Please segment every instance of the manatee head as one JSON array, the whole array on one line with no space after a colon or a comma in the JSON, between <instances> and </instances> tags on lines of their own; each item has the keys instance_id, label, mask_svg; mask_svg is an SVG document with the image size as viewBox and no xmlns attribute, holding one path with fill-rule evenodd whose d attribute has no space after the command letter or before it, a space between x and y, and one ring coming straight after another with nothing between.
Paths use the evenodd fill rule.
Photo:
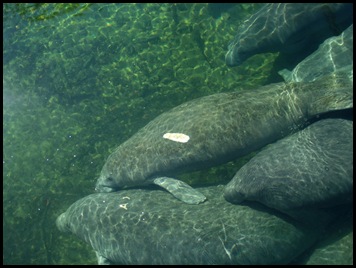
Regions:
<instances>
[{"instance_id":1,"label":"manatee head","mask_svg":"<svg viewBox=\"0 0 356 268\"><path fill-rule=\"evenodd\" d=\"M100 192L111 192L119 190L120 188L115 182L113 178L110 176L103 176L101 174L97 181L95 188L95 191Z\"/></svg>"},{"instance_id":2,"label":"manatee head","mask_svg":"<svg viewBox=\"0 0 356 268\"><path fill-rule=\"evenodd\" d=\"M245 49L239 46L239 45L235 43L231 43L229 46L228 51L225 56L225 61L228 67L238 66L242 64L242 63L254 54L254 52L243 50Z\"/></svg>"},{"instance_id":3,"label":"manatee head","mask_svg":"<svg viewBox=\"0 0 356 268\"><path fill-rule=\"evenodd\" d=\"M68 226L67 223L66 213L62 213L56 220L56 225L58 229L62 232L68 232L70 231Z\"/></svg>"},{"instance_id":4,"label":"manatee head","mask_svg":"<svg viewBox=\"0 0 356 268\"><path fill-rule=\"evenodd\" d=\"M100 175L97 181L95 189L98 192L111 192L130 187L147 184L146 179L145 173L142 167L140 169L136 162L129 156L123 157L115 152L110 155L103 167Z\"/></svg>"}]
</instances>

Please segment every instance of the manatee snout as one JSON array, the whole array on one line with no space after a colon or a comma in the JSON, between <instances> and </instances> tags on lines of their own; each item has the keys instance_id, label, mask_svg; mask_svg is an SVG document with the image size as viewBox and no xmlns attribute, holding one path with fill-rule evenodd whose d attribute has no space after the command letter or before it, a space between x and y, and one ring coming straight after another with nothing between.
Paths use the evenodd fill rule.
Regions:
<instances>
[{"instance_id":1,"label":"manatee snout","mask_svg":"<svg viewBox=\"0 0 356 268\"><path fill-rule=\"evenodd\" d=\"M118 188L115 184L114 179L110 177L107 178L101 177L100 176L96 184L95 189L96 192L112 192L118 190Z\"/></svg>"},{"instance_id":2,"label":"manatee snout","mask_svg":"<svg viewBox=\"0 0 356 268\"><path fill-rule=\"evenodd\" d=\"M64 232L68 232L70 231L67 226L66 216L65 213L62 213L56 220L56 225L59 230L59 231Z\"/></svg>"},{"instance_id":3,"label":"manatee snout","mask_svg":"<svg viewBox=\"0 0 356 268\"><path fill-rule=\"evenodd\" d=\"M228 185L227 185L224 191L224 198L228 201L232 203L237 204L242 203L246 198L245 194L239 192L235 190L235 188Z\"/></svg>"},{"instance_id":4,"label":"manatee snout","mask_svg":"<svg viewBox=\"0 0 356 268\"><path fill-rule=\"evenodd\" d=\"M225 56L225 59L226 65L230 67L239 66L248 58L253 55L243 52L244 51L239 51L235 46L231 46Z\"/></svg>"}]
</instances>

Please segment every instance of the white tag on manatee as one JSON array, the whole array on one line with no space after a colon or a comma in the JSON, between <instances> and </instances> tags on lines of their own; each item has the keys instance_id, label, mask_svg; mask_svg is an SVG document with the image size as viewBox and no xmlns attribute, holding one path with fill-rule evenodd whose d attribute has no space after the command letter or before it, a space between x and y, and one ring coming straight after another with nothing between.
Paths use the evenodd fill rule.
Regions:
<instances>
[{"instance_id":1,"label":"white tag on manatee","mask_svg":"<svg viewBox=\"0 0 356 268\"><path fill-rule=\"evenodd\" d=\"M163 136L163 138L177 142L184 143L188 142L190 138L188 135L181 133L165 133Z\"/></svg>"}]
</instances>

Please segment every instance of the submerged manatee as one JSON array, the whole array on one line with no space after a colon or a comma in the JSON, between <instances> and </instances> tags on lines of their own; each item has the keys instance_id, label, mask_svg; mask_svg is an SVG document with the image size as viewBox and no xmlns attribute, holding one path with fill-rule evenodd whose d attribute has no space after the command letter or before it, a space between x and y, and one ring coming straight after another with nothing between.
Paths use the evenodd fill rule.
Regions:
<instances>
[{"instance_id":1,"label":"submerged manatee","mask_svg":"<svg viewBox=\"0 0 356 268\"><path fill-rule=\"evenodd\" d=\"M352 23L353 17L353 4L349 3L274 3L267 4L243 23L238 30L235 39L228 45L228 51L225 58L227 66L234 66L242 64L248 58L256 54L270 52L286 52L295 54L299 54L307 50L315 50L319 44L327 38L339 34Z\"/></svg>"},{"instance_id":2,"label":"submerged manatee","mask_svg":"<svg viewBox=\"0 0 356 268\"><path fill-rule=\"evenodd\" d=\"M195 206L182 203L163 190L131 189L113 193L96 193L83 198L71 205L66 212L59 216L56 223L60 231L69 231L85 241L95 250L100 264L108 263L129 264L265 264L277 264L289 262L313 244L318 237L321 228L311 229L289 220L267 208L262 206L255 209L245 206L237 206L225 201L222 195L224 186L213 186L199 189L202 193L208 197L207 201L199 206Z\"/></svg>"},{"instance_id":3,"label":"submerged manatee","mask_svg":"<svg viewBox=\"0 0 356 268\"><path fill-rule=\"evenodd\" d=\"M295 67L291 72L285 69L278 72L283 76L284 80L288 82L304 82L313 81L319 77L337 71L349 72L351 77L353 70L353 25L350 25L341 35L327 39L319 46L318 50L306 58Z\"/></svg>"},{"instance_id":4,"label":"submerged manatee","mask_svg":"<svg viewBox=\"0 0 356 268\"><path fill-rule=\"evenodd\" d=\"M240 203L244 201L256 201L270 207L278 210L304 222L319 221L326 209L352 203L353 185L353 121L341 119L324 119L313 124L303 130L270 145L255 156L237 172L233 179L226 186L224 195L227 200L234 203Z\"/></svg>"},{"instance_id":5,"label":"submerged manatee","mask_svg":"<svg viewBox=\"0 0 356 268\"><path fill-rule=\"evenodd\" d=\"M348 77L341 73L337 73L310 83L279 83L261 87L258 90L216 94L197 99L178 106L154 119L128 140L116 148L106 161L96 185L96 190L100 192L108 192L128 187L145 185L154 183L163 187L185 203L196 204L204 201L205 197L185 183L166 177L183 170L194 170L209 167L226 162L249 153L281 138L304 124L306 120L324 112L352 107L352 83ZM166 137L182 138L181 142Z\"/></svg>"}]
</instances>

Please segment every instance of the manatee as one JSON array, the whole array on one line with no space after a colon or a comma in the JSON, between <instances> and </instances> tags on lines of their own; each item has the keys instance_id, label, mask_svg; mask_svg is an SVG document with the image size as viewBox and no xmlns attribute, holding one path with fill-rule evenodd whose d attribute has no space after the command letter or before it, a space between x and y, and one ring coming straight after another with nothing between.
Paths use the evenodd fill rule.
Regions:
<instances>
[{"instance_id":1,"label":"manatee","mask_svg":"<svg viewBox=\"0 0 356 268\"><path fill-rule=\"evenodd\" d=\"M240 203L244 201L255 201L282 212L300 221L311 223L315 221L321 221L326 211L345 205L352 204L353 188L353 122L349 120L331 118L318 121L298 132L276 142L268 146L254 157L238 171L231 181L226 185L224 196L229 202Z\"/></svg>"},{"instance_id":2,"label":"manatee","mask_svg":"<svg viewBox=\"0 0 356 268\"><path fill-rule=\"evenodd\" d=\"M340 237L332 237L333 241L322 241L322 243L316 245L316 248L303 264L310 265L353 265L353 230L352 232L353 227L352 222L350 226L351 230L348 234L344 234ZM340 230L337 231L340 233Z\"/></svg>"},{"instance_id":3,"label":"manatee","mask_svg":"<svg viewBox=\"0 0 356 268\"><path fill-rule=\"evenodd\" d=\"M313 81L319 77L337 71L350 72L351 75L353 71L353 25L350 25L340 36L332 37L324 41L315 52L306 58L295 67L291 72L285 69L278 72L283 76L284 80L288 82L304 82Z\"/></svg>"},{"instance_id":4,"label":"manatee","mask_svg":"<svg viewBox=\"0 0 356 268\"><path fill-rule=\"evenodd\" d=\"M198 189L208 197L207 201L197 206L186 204L174 198L168 193L159 189L129 189L111 193L95 193L80 199L69 207L66 212L59 216L56 223L59 230L72 233L92 246L97 255L99 264L144 264L148 265L169 264L274 264L287 263L307 249L316 241L324 227L320 226L315 230L294 222L263 206L253 208L246 206L234 205L225 201L222 194L224 186L213 186Z\"/></svg>"},{"instance_id":5,"label":"manatee","mask_svg":"<svg viewBox=\"0 0 356 268\"><path fill-rule=\"evenodd\" d=\"M292 264L321 265L353 265L353 211L351 208L349 215L346 214L341 217L326 230L326 235L321 239L312 247L306 251L296 260L298 262Z\"/></svg>"},{"instance_id":6,"label":"manatee","mask_svg":"<svg viewBox=\"0 0 356 268\"><path fill-rule=\"evenodd\" d=\"M166 189L182 201L191 204L197 204L204 201L205 197L185 183L172 178L177 172L196 170L224 163L247 154L281 138L299 128L304 127L305 121L325 112L352 107L352 83L348 77L341 73L336 73L309 83L278 83L264 86L252 91L245 91L215 94L190 101L180 105L158 116L125 142L118 146L108 158L97 181L96 190L100 192L112 192L123 188L156 184Z\"/></svg>"},{"instance_id":7,"label":"manatee","mask_svg":"<svg viewBox=\"0 0 356 268\"><path fill-rule=\"evenodd\" d=\"M337 35L353 23L353 3L273 3L267 4L249 18L240 26L234 39L229 45L225 58L227 66L235 66L240 65L248 58L256 54L270 52L280 52L297 55L299 54L304 56L305 52L309 54L316 49L319 44L329 37Z\"/></svg>"}]
</instances>

